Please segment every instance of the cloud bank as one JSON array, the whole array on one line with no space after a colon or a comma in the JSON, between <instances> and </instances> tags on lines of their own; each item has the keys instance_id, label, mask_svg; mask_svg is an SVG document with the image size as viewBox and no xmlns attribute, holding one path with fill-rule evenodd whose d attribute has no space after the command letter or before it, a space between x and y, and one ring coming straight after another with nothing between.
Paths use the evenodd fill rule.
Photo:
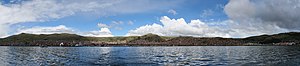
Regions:
<instances>
[{"instance_id":1,"label":"cloud bank","mask_svg":"<svg viewBox=\"0 0 300 66\"><path fill-rule=\"evenodd\" d=\"M97 37L113 37L112 33L111 32L108 28L102 28L98 31L91 31L87 33L81 34L84 36Z\"/></svg>"},{"instance_id":2,"label":"cloud bank","mask_svg":"<svg viewBox=\"0 0 300 66\"><path fill-rule=\"evenodd\" d=\"M230 26L234 29L244 29L241 31L247 31L256 32L256 34L263 34L261 33L269 34L282 32L295 31L299 31L300 29L300 25L299 27L300 21L299 16L300 18L300 13L298 13L300 10L300 1L298 0L250 0L230 0L230 2L226 5L224 9L229 18L235 21L236 23Z\"/></svg>"},{"instance_id":3,"label":"cloud bank","mask_svg":"<svg viewBox=\"0 0 300 66\"><path fill-rule=\"evenodd\" d=\"M300 1L298 0L230 0L230 1L225 7L225 11L228 16L232 19L236 21L238 21L242 23L246 22L250 23L255 22L253 23L258 23L262 25L275 25L281 28L295 30L300 30L300 25L299 27L300 22L300 18L299 20L300 14Z\"/></svg>"},{"instance_id":4,"label":"cloud bank","mask_svg":"<svg viewBox=\"0 0 300 66\"><path fill-rule=\"evenodd\" d=\"M189 36L206 37L232 37L226 32L228 31L224 29L220 29L220 27L214 26L216 27L210 26L204 22L203 22L199 20L191 20L191 22L186 22L183 18L177 19L170 19L170 18L166 16L162 16L160 21L162 24L163 25L155 24L142 26L134 30L130 30L127 34L127 36L140 35L144 35L148 33L152 33L164 36Z\"/></svg>"},{"instance_id":5,"label":"cloud bank","mask_svg":"<svg viewBox=\"0 0 300 66\"><path fill-rule=\"evenodd\" d=\"M100 30L97 30L86 32L75 31L77 30L69 27L64 26L66 25L60 25L58 26L52 26L48 27L42 26L38 26L30 28L17 29L19 30L15 33L18 34L22 33L37 34L50 34L59 33L57 34L63 33L76 34L84 36L95 37L113 37L112 33L111 32L108 28L100 27Z\"/></svg>"},{"instance_id":6,"label":"cloud bank","mask_svg":"<svg viewBox=\"0 0 300 66\"><path fill-rule=\"evenodd\" d=\"M64 25L58 25L60 26L48 27L43 27L39 26L30 28L23 29L19 29L17 33L18 34L23 33L38 34L46 34L61 33L73 33L71 34L76 33L73 31L76 31L71 28L69 28Z\"/></svg>"},{"instance_id":7,"label":"cloud bank","mask_svg":"<svg viewBox=\"0 0 300 66\"><path fill-rule=\"evenodd\" d=\"M225 13L228 15L229 19L221 22L216 22L219 23L223 23L226 25L220 26L214 26L209 24L209 22L201 22L201 21L197 19L195 20L191 20L191 22L186 22L183 18L177 19L171 19L165 16L161 18L160 22L161 20L162 25L156 24L142 26L136 29L132 30L129 31L127 35L143 35L149 33L153 33L165 36L175 36L184 35L188 36L211 37L246 37L256 35L267 34L271 34L283 32L295 31L299 31L300 29L300 18L299 20L300 14L300 5L300 1L298 0L243 0L230 0L229 2L224 8Z\"/></svg>"}]
</instances>

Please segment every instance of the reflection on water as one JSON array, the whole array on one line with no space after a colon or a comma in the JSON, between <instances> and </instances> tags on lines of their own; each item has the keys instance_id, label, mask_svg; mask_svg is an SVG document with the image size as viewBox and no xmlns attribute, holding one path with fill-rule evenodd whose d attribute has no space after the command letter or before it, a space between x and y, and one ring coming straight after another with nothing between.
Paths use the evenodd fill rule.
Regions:
<instances>
[{"instance_id":1,"label":"reflection on water","mask_svg":"<svg viewBox=\"0 0 300 66\"><path fill-rule=\"evenodd\" d=\"M10 66L29 65L27 66L46 65L106 65L126 65L130 66L134 65L135 66L146 65L150 66L157 65L272 65L300 65L299 60L300 62L300 47L284 46L190 46L168 47L49 47L45 48L37 47L12 47L2 46L0 49L0 65Z\"/></svg>"}]
</instances>

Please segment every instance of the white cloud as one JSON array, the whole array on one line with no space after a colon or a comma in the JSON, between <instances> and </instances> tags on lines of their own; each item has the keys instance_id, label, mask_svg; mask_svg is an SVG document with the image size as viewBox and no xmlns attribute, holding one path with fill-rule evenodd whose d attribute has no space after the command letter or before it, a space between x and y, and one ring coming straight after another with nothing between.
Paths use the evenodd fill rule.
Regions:
<instances>
[{"instance_id":1,"label":"white cloud","mask_svg":"<svg viewBox=\"0 0 300 66\"><path fill-rule=\"evenodd\" d=\"M134 24L133 21L128 21L127 25L128 24L129 25L133 25Z\"/></svg>"},{"instance_id":2,"label":"white cloud","mask_svg":"<svg viewBox=\"0 0 300 66\"><path fill-rule=\"evenodd\" d=\"M162 25L157 24L149 25L142 26L134 30L130 30L127 34L127 36L142 35L144 35L148 33L152 33L164 36L180 36L180 35L185 36L189 36L206 37L231 37L231 35L226 32L228 31L218 28L220 27L213 26L209 26L205 23L199 20L191 20L190 24L189 22L188 24L183 18L177 19L170 19L169 17L165 16L163 17L162 17L160 21L161 21Z\"/></svg>"},{"instance_id":3,"label":"white cloud","mask_svg":"<svg viewBox=\"0 0 300 66\"><path fill-rule=\"evenodd\" d=\"M112 25L121 25L125 23L122 21L112 21Z\"/></svg>"},{"instance_id":4,"label":"white cloud","mask_svg":"<svg viewBox=\"0 0 300 66\"><path fill-rule=\"evenodd\" d=\"M203 10L203 11L200 16L200 17L205 18L213 15L214 13L214 11L210 9L206 10Z\"/></svg>"},{"instance_id":5,"label":"white cloud","mask_svg":"<svg viewBox=\"0 0 300 66\"><path fill-rule=\"evenodd\" d=\"M60 26L48 27L42 27L38 26L30 28L20 29L17 31L17 34L23 33L38 34L47 34L62 33L75 33L74 30L63 25L58 25Z\"/></svg>"},{"instance_id":6,"label":"white cloud","mask_svg":"<svg viewBox=\"0 0 300 66\"><path fill-rule=\"evenodd\" d=\"M97 27L104 28L108 28L111 27L106 24L100 23L96 24L99 26Z\"/></svg>"},{"instance_id":7,"label":"white cloud","mask_svg":"<svg viewBox=\"0 0 300 66\"><path fill-rule=\"evenodd\" d=\"M87 32L79 32L74 29L73 29L69 27L67 27L63 25L58 25L60 26L48 27L42 26L38 26L30 28L28 28L18 29L17 33L16 34L24 33L35 34L52 34L59 33L57 34L63 33L76 34L84 36L95 37L111 37L113 36L109 29L107 28L101 28L100 30L96 30Z\"/></svg>"},{"instance_id":8,"label":"white cloud","mask_svg":"<svg viewBox=\"0 0 300 66\"><path fill-rule=\"evenodd\" d=\"M83 35L84 36L98 37L113 37L112 33L111 32L108 28L101 28L101 30L97 31L91 31Z\"/></svg>"},{"instance_id":9,"label":"white cloud","mask_svg":"<svg viewBox=\"0 0 300 66\"><path fill-rule=\"evenodd\" d=\"M163 16L160 20L160 21L162 24L163 25L155 24L142 26L133 30L131 30L125 35L130 36L137 36L144 35L148 33L152 33L157 34L163 36L185 36L204 37L224 37L228 38L231 37L236 38L240 38L257 35L264 34L270 34L275 32L286 31L286 30L280 28L273 25L267 25L263 27L245 27L245 25L244 25L232 20L227 20L219 22L203 22L198 19L194 20L191 20L191 22L186 22L183 18L175 19L170 19L169 17L165 16ZM266 29L264 30L259 30L261 29Z\"/></svg>"},{"instance_id":10,"label":"white cloud","mask_svg":"<svg viewBox=\"0 0 300 66\"><path fill-rule=\"evenodd\" d=\"M93 11L89 9L99 8L106 5L92 6L95 5L94 2L92 2L82 3L86 5L81 5L77 3L70 3L66 4L63 2L60 3L60 2L53 0L35 0L31 1L28 1L24 2L21 4L14 4L4 5L0 5L0 26L3 26L1 27L0 28L1 31L0 36L8 35L6 34L10 31L5 29L10 27L10 25L16 24L24 22L40 22L47 21L52 19L56 19L71 15L75 14L73 13L84 11L84 12L89 11Z\"/></svg>"},{"instance_id":11,"label":"white cloud","mask_svg":"<svg viewBox=\"0 0 300 66\"><path fill-rule=\"evenodd\" d=\"M8 3L2 4L2 0L0 3L1 3L0 8L0 29L1 31L0 36L4 36L7 35L11 31L7 28L11 27L11 25L16 24L27 22L43 22L55 19L59 19L68 16L73 15L77 13L87 13L92 14L90 13L97 14L103 16L119 14L123 14L134 13L144 12L154 10L168 9L171 6L176 6L174 5L182 2L180 1L171 1L173 2L166 1L162 1L142 0L143 1L139 0L133 1L136 3L132 3L133 0L86 0L62 0L64 1L58 0L31 0L29 1L21 1L18 3ZM144 6L148 6L145 9ZM161 7L156 7L158 6L163 6Z\"/></svg>"},{"instance_id":12,"label":"white cloud","mask_svg":"<svg viewBox=\"0 0 300 66\"><path fill-rule=\"evenodd\" d=\"M128 36L139 36L144 35L148 33L152 33L164 36L166 34L163 34L167 32L165 30L164 32L163 26L158 24L157 24L153 23L155 24L142 26L138 28L134 29L136 30L131 30L125 35Z\"/></svg>"},{"instance_id":13,"label":"white cloud","mask_svg":"<svg viewBox=\"0 0 300 66\"><path fill-rule=\"evenodd\" d=\"M122 21L113 21L109 24L98 23L98 27L103 28L112 28L118 30L122 30L124 29L120 26L126 24ZM133 25L133 22L132 21L128 21L127 24L128 25Z\"/></svg>"},{"instance_id":14,"label":"white cloud","mask_svg":"<svg viewBox=\"0 0 300 66\"><path fill-rule=\"evenodd\" d=\"M177 15L178 14L175 10L171 9L167 11L169 12L168 13L172 14L173 15Z\"/></svg>"},{"instance_id":15,"label":"white cloud","mask_svg":"<svg viewBox=\"0 0 300 66\"><path fill-rule=\"evenodd\" d=\"M1 25L0 23L0 32L1 30L0 34L0 38L3 38L9 36L8 33L7 35L9 28L8 30L8 25ZM5 33L5 31L6 31L6 32Z\"/></svg>"}]
</instances>

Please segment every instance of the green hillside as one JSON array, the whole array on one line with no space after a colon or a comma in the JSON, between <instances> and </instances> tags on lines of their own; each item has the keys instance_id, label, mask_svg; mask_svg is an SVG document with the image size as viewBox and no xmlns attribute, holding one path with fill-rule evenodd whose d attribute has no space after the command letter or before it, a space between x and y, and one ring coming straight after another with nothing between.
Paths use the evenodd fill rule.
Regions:
<instances>
[{"instance_id":1,"label":"green hillside","mask_svg":"<svg viewBox=\"0 0 300 66\"><path fill-rule=\"evenodd\" d=\"M95 46L107 44L138 44L143 45L147 44L149 45L153 43L156 44L161 45L165 44L172 45L178 45L182 46L189 45L197 45L195 46L202 45L242 45L251 43L255 43L255 45L264 44L268 44L268 45L276 43L295 43L297 46L300 42L300 32L291 32L287 33L283 33L271 35L265 35L255 36L244 38L231 38L211 37L186 37L182 36L176 37L161 36L154 34L147 34L142 36L138 36L118 37L86 37L74 34L69 34L65 33L59 34L42 34L38 35L34 34L28 34L24 33L17 35L10 36L6 38L1 38L0 41L0 45L17 45L21 44L21 46L27 45L31 45L35 46L44 44L49 45L55 44L55 46L59 45L59 43L63 42L68 44L67 46L71 45L74 46L74 44L83 43L87 44L88 46L91 45ZM284 45L286 44L282 44L280 45Z\"/></svg>"},{"instance_id":2,"label":"green hillside","mask_svg":"<svg viewBox=\"0 0 300 66\"><path fill-rule=\"evenodd\" d=\"M254 36L243 39L244 40L248 42L256 42L266 44L271 43L286 42L299 42L300 40L300 32L290 32L288 33L283 33L271 35L266 35Z\"/></svg>"},{"instance_id":3,"label":"green hillside","mask_svg":"<svg viewBox=\"0 0 300 66\"><path fill-rule=\"evenodd\" d=\"M66 41L83 40L87 39L85 37L74 34L68 34L64 33L62 34L39 34L41 35L30 34L22 33L22 34L10 36L11 37L4 38L1 40L5 42L7 41L11 42L9 41L18 42L30 41L39 40L61 40Z\"/></svg>"}]
</instances>

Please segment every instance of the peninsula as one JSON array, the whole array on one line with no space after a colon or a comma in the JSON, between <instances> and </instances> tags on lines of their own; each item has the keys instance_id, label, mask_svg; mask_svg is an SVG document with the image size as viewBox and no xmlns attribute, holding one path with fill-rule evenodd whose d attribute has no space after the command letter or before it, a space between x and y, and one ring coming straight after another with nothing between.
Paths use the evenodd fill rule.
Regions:
<instances>
[{"instance_id":1,"label":"peninsula","mask_svg":"<svg viewBox=\"0 0 300 66\"><path fill-rule=\"evenodd\" d=\"M28 34L24 33L17 35L15 35L0 39L0 45L3 46L260 46L262 45L267 46L278 45L282 46L295 45L300 45L300 32L290 32L286 33L282 33L271 35L265 35L255 36L244 38L233 38L211 37L198 37L184 36L172 37L164 36L160 36L153 34L148 34L141 36L116 37L86 37L74 34L69 34L65 33L59 34L42 34L38 35L34 34Z\"/></svg>"}]
</instances>

